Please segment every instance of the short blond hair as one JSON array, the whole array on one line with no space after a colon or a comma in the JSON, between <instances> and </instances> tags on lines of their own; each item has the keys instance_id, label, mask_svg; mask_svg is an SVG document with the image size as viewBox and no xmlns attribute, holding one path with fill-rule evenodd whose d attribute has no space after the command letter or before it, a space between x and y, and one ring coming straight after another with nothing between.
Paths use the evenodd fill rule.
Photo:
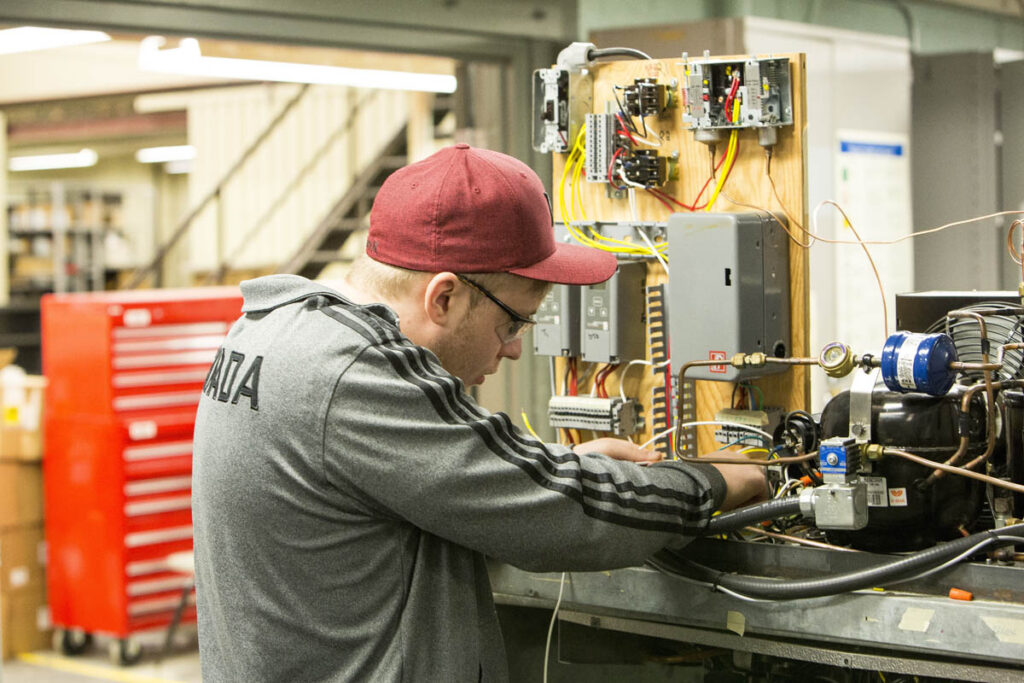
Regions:
<instances>
[{"instance_id":1,"label":"short blond hair","mask_svg":"<svg viewBox=\"0 0 1024 683\"><path fill-rule=\"evenodd\" d=\"M407 296L420 281L432 277L435 273L412 270L381 263L363 255L358 258L352 265L347 276L350 281L363 283L371 290L386 298L395 299ZM522 287L525 282L530 294L544 295L550 290L552 283L526 278L510 273L461 273L489 290ZM471 288L471 305L476 306L484 297L478 290Z\"/></svg>"}]
</instances>

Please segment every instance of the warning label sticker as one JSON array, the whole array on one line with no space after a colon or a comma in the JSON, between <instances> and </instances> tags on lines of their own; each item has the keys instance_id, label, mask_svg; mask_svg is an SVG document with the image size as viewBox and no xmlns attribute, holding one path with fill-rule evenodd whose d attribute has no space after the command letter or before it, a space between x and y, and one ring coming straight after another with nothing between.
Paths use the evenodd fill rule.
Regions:
<instances>
[{"instance_id":1,"label":"warning label sticker","mask_svg":"<svg viewBox=\"0 0 1024 683\"><path fill-rule=\"evenodd\" d=\"M709 351L708 360L720 360L724 361L727 359L725 351ZM719 365L718 364L709 366L709 372L714 373L725 374L727 371L727 365L723 364Z\"/></svg>"},{"instance_id":2,"label":"warning label sticker","mask_svg":"<svg viewBox=\"0 0 1024 683\"><path fill-rule=\"evenodd\" d=\"M907 488L888 488L888 501L890 506L908 506L907 495Z\"/></svg>"}]
</instances>

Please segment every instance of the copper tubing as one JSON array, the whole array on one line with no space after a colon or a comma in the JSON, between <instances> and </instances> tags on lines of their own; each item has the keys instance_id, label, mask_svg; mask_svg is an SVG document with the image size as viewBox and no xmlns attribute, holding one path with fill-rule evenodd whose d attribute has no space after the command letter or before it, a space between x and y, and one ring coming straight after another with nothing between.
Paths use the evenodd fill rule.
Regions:
<instances>
[{"instance_id":1,"label":"copper tubing","mask_svg":"<svg viewBox=\"0 0 1024 683\"><path fill-rule=\"evenodd\" d=\"M816 358L795 357L787 358L765 357L765 363L789 365L818 365L820 361Z\"/></svg>"},{"instance_id":2,"label":"copper tubing","mask_svg":"<svg viewBox=\"0 0 1024 683\"><path fill-rule=\"evenodd\" d=\"M807 546L811 547L848 552L863 552L852 548L848 548L827 543L769 531L748 525L744 530L772 538Z\"/></svg>"},{"instance_id":3,"label":"copper tubing","mask_svg":"<svg viewBox=\"0 0 1024 683\"><path fill-rule=\"evenodd\" d=\"M1001 364L991 364L988 348L987 327L983 316L979 312L960 310L947 312L947 319L975 319L979 326L984 358L983 364L951 363L951 369L980 369L983 375L987 401L986 410L986 432L987 442L984 454L969 464L975 466L991 457L995 444L995 422L991 416L995 406L995 397L991 371L1001 369ZM966 452L968 441L967 435L961 435L961 441L956 453L943 464L947 466L954 466ZM961 406L961 413L968 413L971 399L979 388L973 387L965 393ZM930 487L946 470L941 467L936 467L923 484Z\"/></svg>"},{"instance_id":4,"label":"copper tubing","mask_svg":"<svg viewBox=\"0 0 1024 683\"><path fill-rule=\"evenodd\" d=\"M990 414L986 416L987 424L987 445L984 453L966 465L964 465L964 469L972 469L989 458L994 450L995 440L994 422ZM968 436L962 435L957 451L942 464L949 466L956 466L963 457L966 452L969 442ZM967 413L970 408L970 403L976 393L986 387L982 385L976 385L966 390L961 403L961 413ZM1024 380L1007 380L992 383L992 388L1001 389L1009 387L1024 386ZM923 486L930 486L946 473L940 468L936 468L923 482ZM987 411L993 410L991 403Z\"/></svg>"},{"instance_id":5,"label":"copper tubing","mask_svg":"<svg viewBox=\"0 0 1024 683\"><path fill-rule=\"evenodd\" d=\"M758 459L739 457L690 456L678 454L678 461L713 464L729 464L752 465L767 467L775 465L783 465L804 462L817 458L818 452L814 452L799 456L783 457L772 459Z\"/></svg>"},{"instance_id":6,"label":"copper tubing","mask_svg":"<svg viewBox=\"0 0 1024 683\"><path fill-rule=\"evenodd\" d=\"M1019 493L1024 493L1024 485L1009 482L963 468L936 463L925 458L894 448L884 448L883 453L900 457L932 469L936 469L974 479Z\"/></svg>"}]
</instances>

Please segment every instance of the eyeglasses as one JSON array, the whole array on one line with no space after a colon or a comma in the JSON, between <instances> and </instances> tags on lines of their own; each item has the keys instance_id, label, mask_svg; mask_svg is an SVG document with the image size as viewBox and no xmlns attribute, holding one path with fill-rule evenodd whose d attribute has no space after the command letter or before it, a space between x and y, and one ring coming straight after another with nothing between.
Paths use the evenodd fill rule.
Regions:
<instances>
[{"instance_id":1,"label":"eyeglasses","mask_svg":"<svg viewBox=\"0 0 1024 683\"><path fill-rule=\"evenodd\" d=\"M455 274L459 280L475 289L493 302L512 318L509 322L498 325L495 330L502 344L507 344L521 337L536 324L536 320L521 315L499 299L485 288L474 281L460 274Z\"/></svg>"}]
</instances>

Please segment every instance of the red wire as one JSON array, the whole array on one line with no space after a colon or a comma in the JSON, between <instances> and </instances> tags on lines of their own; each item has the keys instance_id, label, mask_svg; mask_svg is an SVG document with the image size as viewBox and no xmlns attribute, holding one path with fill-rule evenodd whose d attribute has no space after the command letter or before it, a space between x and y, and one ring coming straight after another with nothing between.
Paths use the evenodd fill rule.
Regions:
<instances>
[{"instance_id":1,"label":"red wire","mask_svg":"<svg viewBox=\"0 0 1024 683\"><path fill-rule=\"evenodd\" d=\"M706 203L697 207L697 203L703 195L711 181L715 178L713 173L706 181L702 187L692 205L688 205L680 201L668 194L656 188L647 188L658 197L669 201L681 207L690 211L697 211L706 207ZM714 167L716 171L722 166L727 154L726 150L722 155Z\"/></svg>"},{"instance_id":2,"label":"red wire","mask_svg":"<svg viewBox=\"0 0 1024 683\"><path fill-rule=\"evenodd\" d=\"M738 73L734 71L733 78L733 83L724 105L726 120L731 123L732 122L731 115L731 108L732 102L739 85L739 80Z\"/></svg>"},{"instance_id":3,"label":"red wire","mask_svg":"<svg viewBox=\"0 0 1024 683\"><path fill-rule=\"evenodd\" d=\"M614 114L621 127L623 131L633 144L638 144L636 140L633 136L629 130L620 114Z\"/></svg>"},{"instance_id":4,"label":"red wire","mask_svg":"<svg viewBox=\"0 0 1024 683\"><path fill-rule=\"evenodd\" d=\"M608 169L608 182L614 189L619 190L624 189L624 186L620 186L616 185L613 181L613 169L616 160L623 150L623 148L619 146L616 150L611 159Z\"/></svg>"},{"instance_id":5,"label":"red wire","mask_svg":"<svg viewBox=\"0 0 1024 683\"><path fill-rule=\"evenodd\" d=\"M674 211L673 206L665 200L670 200L685 208L689 208L674 199L670 196L659 191L655 188L644 188L670 211Z\"/></svg>"},{"instance_id":6,"label":"red wire","mask_svg":"<svg viewBox=\"0 0 1024 683\"><path fill-rule=\"evenodd\" d=\"M573 396L577 395L578 388L577 385L577 378L576 363L575 359L570 359L569 362L570 379L569 384L569 395Z\"/></svg>"}]
</instances>

